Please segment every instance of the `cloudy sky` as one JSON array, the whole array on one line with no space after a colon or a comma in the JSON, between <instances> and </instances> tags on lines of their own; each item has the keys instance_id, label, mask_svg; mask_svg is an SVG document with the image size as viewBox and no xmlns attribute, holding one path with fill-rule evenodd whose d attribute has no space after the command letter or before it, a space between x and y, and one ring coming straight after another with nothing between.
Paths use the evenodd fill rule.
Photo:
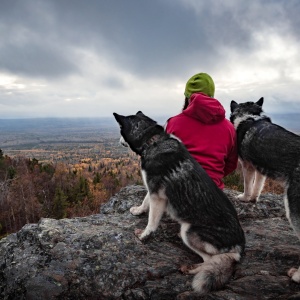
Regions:
<instances>
[{"instance_id":1,"label":"cloudy sky","mask_svg":"<svg viewBox=\"0 0 300 300\"><path fill-rule=\"evenodd\" d=\"M300 112L300 0L212 0L78 0L0 0L0 118L55 117L92 117L111 116L112 112L131 114L139 110L151 116L165 115L170 116L180 112L183 102L184 87L188 78L199 72L207 72L213 77L216 87L216 96L228 112L231 99L241 102L258 100L261 96L265 97L265 111L270 113L283 112Z\"/></svg>"}]
</instances>

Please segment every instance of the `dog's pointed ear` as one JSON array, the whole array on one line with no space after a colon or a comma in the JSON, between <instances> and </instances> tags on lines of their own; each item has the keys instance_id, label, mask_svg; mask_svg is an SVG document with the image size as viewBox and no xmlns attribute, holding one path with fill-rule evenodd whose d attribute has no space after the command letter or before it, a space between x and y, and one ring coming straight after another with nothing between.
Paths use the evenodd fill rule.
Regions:
<instances>
[{"instance_id":1,"label":"dog's pointed ear","mask_svg":"<svg viewBox=\"0 0 300 300\"><path fill-rule=\"evenodd\" d=\"M261 107L262 107L264 100L264 98L262 97L255 103L258 105Z\"/></svg>"},{"instance_id":2,"label":"dog's pointed ear","mask_svg":"<svg viewBox=\"0 0 300 300\"><path fill-rule=\"evenodd\" d=\"M230 106L231 112L232 112L237 108L239 104L233 100L232 99Z\"/></svg>"},{"instance_id":3,"label":"dog's pointed ear","mask_svg":"<svg viewBox=\"0 0 300 300\"><path fill-rule=\"evenodd\" d=\"M140 111L139 111L135 114L140 117L144 120L151 121L155 123L155 124L158 123L147 116L145 115Z\"/></svg>"},{"instance_id":4,"label":"dog's pointed ear","mask_svg":"<svg viewBox=\"0 0 300 300\"><path fill-rule=\"evenodd\" d=\"M124 119L127 117L117 114L118 113L113 113L114 116L116 120L119 124L121 127L123 125L124 121Z\"/></svg>"},{"instance_id":5,"label":"dog's pointed ear","mask_svg":"<svg viewBox=\"0 0 300 300\"><path fill-rule=\"evenodd\" d=\"M146 116L141 112L143 111L138 111L136 114L136 115L141 116Z\"/></svg>"}]
</instances>

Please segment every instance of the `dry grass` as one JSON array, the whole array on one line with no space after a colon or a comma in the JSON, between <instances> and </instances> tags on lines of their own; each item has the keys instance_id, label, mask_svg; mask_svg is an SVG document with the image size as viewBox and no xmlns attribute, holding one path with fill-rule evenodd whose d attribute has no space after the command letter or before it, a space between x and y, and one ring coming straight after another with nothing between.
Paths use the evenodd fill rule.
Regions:
<instances>
[{"instance_id":1,"label":"dry grass","mask_svg":"<svg viewBox=\"0 0 300 300\"><path fill-rule=\"evenodd\" d=\"M268 178L265 183L262 193L268 193L279 194L283 194L284 192L284 188L280 182L273 180Z\"/></svg>"}]
</instances>

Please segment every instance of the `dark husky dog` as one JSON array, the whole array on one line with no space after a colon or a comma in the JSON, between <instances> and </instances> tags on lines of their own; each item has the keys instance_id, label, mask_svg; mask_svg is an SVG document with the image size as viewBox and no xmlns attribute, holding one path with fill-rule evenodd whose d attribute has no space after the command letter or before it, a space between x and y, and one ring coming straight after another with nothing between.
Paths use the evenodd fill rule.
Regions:
<instances>
[{"instance_id":1,"label":"dark husky dog","mask_svg":"<svg viewBox=\"0 0 300 300\"><path fill-rule=\"evenodd\" d=\"M263 97L256 102L248 102L239 104L234 101L231 102L231 114L230 119L236 128L237 134L239 156L243 171L244 179L244 193L239 196L240 200L245 201L257 201L259 197L266 177L282 181L285 186L285 195L284 199L287 218L300 239L300 198L300 159L300 136L297 135L271 122L270 118L262 114ZM296 282L300 282L300 269L291 268L287 274Z\"/></svg>"},{"instance_id":2,"label":"dark husky dog","mask_svg":"<svg viewBox=\"0 0 300 300\"><path fill-rule=\"evenodd\" d=\"M121 132L121 143L124 145L128 144L133 151L141 156L141 165L143 179L148 192L141 206L131 208L131 214L138 215L149 210L148 224L144 230L137 229L135 233L139 239L143 240L156 230L164 212L166 212L181 225L180 235L184 243L203 258L204 262L189 270L187 267L182 267L182 271L191 274L197 274L193 281L193 288L203 295L211 290L221 288L230 278L233 272L235 263L239 261L244 248L245 240L243 231L238 220L237 214L231 202L209 177L199 164L194 160L181 142L175 137L165 133L164 129L153 120L146 116L141 111L134 115L124 117L115 113L113 114L120 126Z\"/></svg>"}]
</instances>

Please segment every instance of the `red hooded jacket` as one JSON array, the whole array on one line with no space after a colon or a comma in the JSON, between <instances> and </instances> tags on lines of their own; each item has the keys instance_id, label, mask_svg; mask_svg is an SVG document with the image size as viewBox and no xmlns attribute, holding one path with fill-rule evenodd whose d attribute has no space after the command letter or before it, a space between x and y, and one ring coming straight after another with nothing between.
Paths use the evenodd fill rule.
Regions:
<instances>
[{"instance_id":1,"label":"red hooded jacket","mask_svg":"<svg viewBox=\"0 0 300 300\"><path fill-rule=\"evenodd\" d=\"M213 98L207 96L201 93L193 93L190 98L190 104L182 113L169 119L166 128L166 132L177 136L183 143L191 154L200 164L221 190L224 188L223 178L237 168L238 159L236 139L236 133L234 128L230 121L225 118L225 110L219 101Z\"/></svg>"}]
</instances>

